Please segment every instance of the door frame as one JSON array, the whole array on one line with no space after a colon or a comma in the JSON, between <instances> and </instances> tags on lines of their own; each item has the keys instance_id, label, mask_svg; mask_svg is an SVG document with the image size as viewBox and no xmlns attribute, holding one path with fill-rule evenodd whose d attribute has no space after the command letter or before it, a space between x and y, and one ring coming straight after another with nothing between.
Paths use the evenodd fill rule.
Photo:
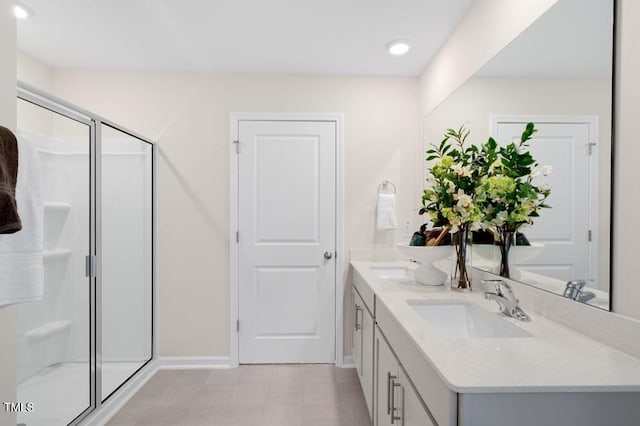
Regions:
<instances>
[{"instance_id":1,"label":"door frame","mask_svg":"<svg viewBox=\"0 0 640 426\"><path fill-rule=\"evenodd\" d=\"M539 123L554 123L587 124L589 127L589 132L590 142L593 148L589 160L589 227L591 231L591 239L589 247L589 272L592 277L598 277L598 262L593 259L597 259L599 243L599 206L598 202L599 198L599 149L600 144L599 119L598 115L563 115L559 114L553 115L515 114L507 115L490 115L490 135L496 135L498 124L509 123L524 123L528 122Z\"/></svg>"},{"instance_id":2,"label":"door frame","mask_svg":"<svg viewBox=\"0 0 640 426\"><path fill-rule=\"evenodd\" d=\"M238 245L236 241L236 234L239 229L239 181L238 154L234 145L238 138L239 125L241 121L309 121L334 122L336 126L336 212L335 228L336 254L335 259L336 263L334 300L335 352L334 358L336 366L340 367L344 365L343 334L343 315L344 291L348 269L347 251L344 245L344 172L343 131L344 113L283 113L235 112L230 114L229 134L230 202L229 233L229 256L230 262L229 279L229 351L230 355L229 363L231 367L237 367L239 363L239 334L236 323L239 319L239 272Z\"/></svg>"}]
</instances>

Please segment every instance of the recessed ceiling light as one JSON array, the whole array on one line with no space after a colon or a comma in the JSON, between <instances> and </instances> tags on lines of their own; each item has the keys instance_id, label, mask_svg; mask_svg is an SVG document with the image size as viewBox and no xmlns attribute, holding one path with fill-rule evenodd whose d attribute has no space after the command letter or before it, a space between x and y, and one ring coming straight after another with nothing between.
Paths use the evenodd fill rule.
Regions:
<instances>
[{"instance_id":1,"label":"recessed ceiling light","mask_svg":"<svg viewBox=\"0 0 640 426\"><path fill-rule=\"evenodd\" d=\"M389 43L388 43L386 47L390 54L396 56L400 56L406 54L410 49L410 47L407 40L395 40Z\"/></svg>"},{"instance_id":2,"label":"recessed ceiling light","mask_svg":"<svg viewBox=\"0 0 640 426\"><path fill-rule=\"evenodd\" d=\"M23 4L19 3L15 3L13 10L14 12L14 16L18 19L26 19L32 16L33 16L33 11L28 7Z\"/></svg>"}]
</instances>

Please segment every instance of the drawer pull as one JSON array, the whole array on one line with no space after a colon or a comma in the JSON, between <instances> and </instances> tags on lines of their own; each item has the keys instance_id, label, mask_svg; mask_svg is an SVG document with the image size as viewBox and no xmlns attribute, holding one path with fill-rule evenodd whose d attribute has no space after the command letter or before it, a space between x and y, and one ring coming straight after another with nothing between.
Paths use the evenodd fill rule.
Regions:
<instances>
[{"instance_id":1,"label":"drawer pull","mask_svg":"<svg viewBox=\"0 0 640 426\"><path fill-rule=\"evenodd\" d=\"M363 308L357 305L355 305L355 329L356 331L362 329L362 324L358 322L358 312L363 312Z\"/></svg>"},{"instance_id":2,"label":"drawer pull","mask_svg":"<svg viewBox=\"0 0 640 426\"><path fill-rule=\"evenodd\" d=\"M391 402L390 403L390 408L391 424L394 425L396 420L402 420L401 416L396 416L396 411L399 411L398 410L395 406L395 388L397 387L401 387L401 384L395 382L396 376L391 376L390 397Z\"/></svg>"}]
</instances>

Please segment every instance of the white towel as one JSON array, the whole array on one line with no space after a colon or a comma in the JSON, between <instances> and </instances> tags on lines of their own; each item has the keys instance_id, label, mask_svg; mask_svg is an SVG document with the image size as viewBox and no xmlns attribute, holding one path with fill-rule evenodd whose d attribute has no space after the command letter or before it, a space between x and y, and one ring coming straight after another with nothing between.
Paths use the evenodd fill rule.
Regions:
<instances>
[{"instance_id":1,"label":"white towel","mask_svg":"<svg viewBox=\"0 0 640 426\"><path fill-rule=\"evenodd\" d=\"M44 296L43 235L43 217L42 188L39 157L35 146L19 138L18 144L19 162L16 189L16 196L18 211L22 221L22 230L14 234L6 235L0 235L0 306L39 300Z\"/></svg>"},{"instance_id":2,"label":"white towel","mask_svg":"<svg viewBox=\"0 0 640 426\"><path fill-rule=\"evenodd\" d=\"M396 199L395 194L378 194L377 209L377 230L392 230L397 228L396 203Z\"/></svg>"}]
</instances>

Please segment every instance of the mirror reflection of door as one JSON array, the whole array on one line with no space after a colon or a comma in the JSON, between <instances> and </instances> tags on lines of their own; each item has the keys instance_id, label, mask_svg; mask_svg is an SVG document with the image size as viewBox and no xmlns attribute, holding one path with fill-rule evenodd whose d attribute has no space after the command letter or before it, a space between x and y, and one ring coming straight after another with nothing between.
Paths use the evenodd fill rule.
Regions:
<instances>
[{"instance_id":1,"label":"mirror reflection of door","mask_svg":"<svg viewBox=\"0 0 640 426\"><path fill-rule=\"evenodd\" d=\"M541 210L540 217L535 219L533 226L522 229L530 242L543 245L533 258L517 260L519 268L532 273L530 277L535 280L536 274L565 281L577 279L597 279L596 253L598 232L597 221L597 167L591 167L597 162L597 117L560 116L543 118L534 116L502 117L495 115L492 119L493 136L502 144L518 140L527 122L534 122L538 130L531 142L531 152L540 166L551 165L553 172L549 175L536 178L541 183L547 183L552 188L548 203L552 208Z\"/></svg>"}]
</instances>

